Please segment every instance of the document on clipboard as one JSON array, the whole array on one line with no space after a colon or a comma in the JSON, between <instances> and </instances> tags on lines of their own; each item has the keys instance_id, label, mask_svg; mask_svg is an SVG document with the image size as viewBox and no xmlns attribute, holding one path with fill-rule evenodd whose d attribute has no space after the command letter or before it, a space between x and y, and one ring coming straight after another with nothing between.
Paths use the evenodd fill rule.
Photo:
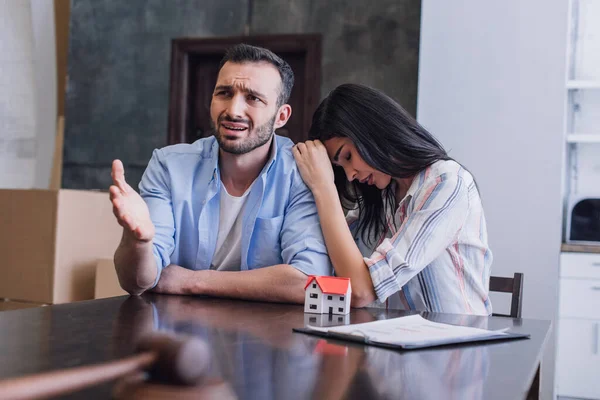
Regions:
<instances>
[{"instance_id":1,"label":"document on clipboard","mask_svg":"<svg viewBox=\"0 0 600 400\"><path fill-rule=\"evenodd\" d=\"M365 323L330 327L318 327L309 325L304 328L294 329L294 331L336 339L353 341L383 347L407 349L415 349L461 343L503 340L522 338L529 338L528 334L510 332L506 329L493 331L484 329L454 325L430 321L417 314L409 316Z\"/></svg>"}]
</instances>

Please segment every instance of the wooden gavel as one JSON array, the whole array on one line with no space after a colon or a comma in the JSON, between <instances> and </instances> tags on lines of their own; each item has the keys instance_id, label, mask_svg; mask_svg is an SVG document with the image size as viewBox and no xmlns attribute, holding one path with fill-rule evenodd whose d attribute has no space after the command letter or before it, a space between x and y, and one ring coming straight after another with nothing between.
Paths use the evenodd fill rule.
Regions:
<instances>
[{"instance_id":1,"label":"wooden gavel","mask_svg":"<svg viewBox=\"0 0 600 400\"><path fill-rule=\"evenodd\" d=\"M62 395L144 370L149 372L152 380L160 382L181 385L192 385L200 382L208 369L210 352L206 343L196 338L181 338L169 335L160 334L153 334L140 341L136 350L137 354L120 360L87 366L77 367L4 380L0 382L0 400L36 399Z\"/></svg>"}]
</instances>

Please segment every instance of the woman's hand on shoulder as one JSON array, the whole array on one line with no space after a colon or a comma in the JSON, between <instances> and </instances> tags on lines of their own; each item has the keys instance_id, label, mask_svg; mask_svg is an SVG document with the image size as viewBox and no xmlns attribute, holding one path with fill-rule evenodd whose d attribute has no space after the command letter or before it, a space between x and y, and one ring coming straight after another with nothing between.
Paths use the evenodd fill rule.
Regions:
<instances>
[{"instance_id":1,"label":"woman's hand on shoulder","mask_svg":"<svg viewBox=\"0 0 600 400\"><path fill-rule=\"evenodd\" d=\"M328 156L326 148L319 140L312 141L300 142L293 147L293 154L302 177L307 186L314 192L318 190L327 190L335 187L334 182L334 177L333 168Z\"/></svg>"}]
</instances>

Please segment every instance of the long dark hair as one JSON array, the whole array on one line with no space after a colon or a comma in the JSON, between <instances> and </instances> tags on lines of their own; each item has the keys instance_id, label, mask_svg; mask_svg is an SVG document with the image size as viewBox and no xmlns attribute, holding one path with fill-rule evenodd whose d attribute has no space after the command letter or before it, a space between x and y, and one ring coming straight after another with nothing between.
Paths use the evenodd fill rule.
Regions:
<instances>
[{"instance_id":1,"label":"long dark hair","mask_svg":"<svg viewBox=\"0 0 600 400\"><path fill-rule=\"evenodd\" d=\"M451 160L442 145L403 108L388 96L378 90L358 84L343 84L334 89L321 103L314 113L309 135L310 139L325 141L334 137L346 137L350 139L365 162L374 168L394 178L408 178L416 175L425 168L439 160ZM347 209L359 209L358 232L366 243L377 238L386 231L386 205L396 209L397 203L391 184L382 191L376 187L356 181L349 182L342 168L334 166L335 183L343 206Z\"/></svg>"}]
</instances>

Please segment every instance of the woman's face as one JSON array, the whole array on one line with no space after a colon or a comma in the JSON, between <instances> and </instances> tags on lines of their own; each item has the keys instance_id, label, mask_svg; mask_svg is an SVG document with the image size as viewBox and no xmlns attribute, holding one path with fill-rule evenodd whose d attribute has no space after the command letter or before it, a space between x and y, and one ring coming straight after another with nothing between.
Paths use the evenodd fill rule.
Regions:
<instances>
[{"instance_id":1,"label":"woman's face","mask_svg":"<svg viewBox=\"0 0 600 400\"><path fill-rule=\"evenodd\" d=\"M391 176L377 170L366 163L359 154L353 142L348 137L334 137L324 142L327 152L332 164L342 167L346 174L348 181L358 180L362 183L373 185L380 189L384 189L390 184Z\"/></svg>"}]
</instances>

